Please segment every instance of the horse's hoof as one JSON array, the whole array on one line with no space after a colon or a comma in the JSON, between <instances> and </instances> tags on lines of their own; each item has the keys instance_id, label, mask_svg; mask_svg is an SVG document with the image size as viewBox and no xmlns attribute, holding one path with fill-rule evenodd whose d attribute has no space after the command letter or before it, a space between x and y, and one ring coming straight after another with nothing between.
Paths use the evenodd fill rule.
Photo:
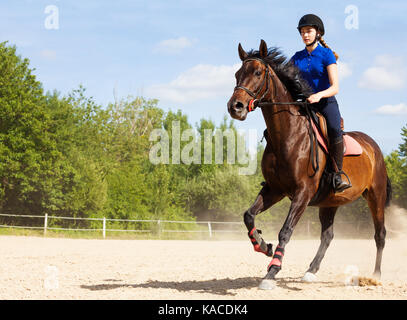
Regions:
<instances>
[{"instance_id":1,"label":"horse's hoof","mask_svg":"<svg viewBox=\"0 0 407 320\"><path fill-rule=\"evenodd\" d=\"M259 289L264 290L272 290L276 288L276 285L275 280L265 279L263 279L259 286Z\"/></svg>"},{"instance_id":2,"label":"horse's hoof","mask_svg":"<svg viewBox=\"0 0 407 320\"><path fill-rule=\"evenodd\" d=\"M302 281L309 283L315 282L317 279L316 275L312 273L308 272L306 272L302 279Z\"/></svg>"}]
</instances>

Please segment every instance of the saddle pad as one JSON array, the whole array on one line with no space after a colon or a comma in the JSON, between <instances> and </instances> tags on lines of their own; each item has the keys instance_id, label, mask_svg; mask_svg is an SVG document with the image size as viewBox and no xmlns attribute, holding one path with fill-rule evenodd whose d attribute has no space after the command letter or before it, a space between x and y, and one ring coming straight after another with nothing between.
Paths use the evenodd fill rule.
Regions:
<instances>
[{"instance_id":1,"label":"saddle pad","mask_svg":"<svg viewBox=\"0 0 407 320\"><path fill-rule=\"evenodd\" d=\"M362 149L359 143L353 138L345 133L343 136L344 142L344 156L351 156L359 155L362 153ZM324 140L321 136L313 121L312 122L311 120L313 129L317 137L317 139L322 148L328 153L328 148L325 143Z\"/></svg>"}]
</instances>

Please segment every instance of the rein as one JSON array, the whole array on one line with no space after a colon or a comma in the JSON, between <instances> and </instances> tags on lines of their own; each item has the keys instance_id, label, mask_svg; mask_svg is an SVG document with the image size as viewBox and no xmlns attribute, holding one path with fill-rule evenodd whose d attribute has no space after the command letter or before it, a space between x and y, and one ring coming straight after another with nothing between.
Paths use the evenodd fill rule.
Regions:
<instances>
[{"instance_id":1,"label":"rein","mask_svg":"<svg viewBox=\"0 0 407 320\"><path fill-rule=\"evenodd\" d=\"M307 119L309 123L308 129L310 140L310 157L312 166L314 173L310 177L315 176L319 169L318 143L316 135L312 128L312 118L309 105L311 104L306 101L284 102L262 101L270 89L269 84L269 77L274 78L274 74L269 72L269 67L267 63L263 60L259 58L250 58L243 61L243 63L256 60L259 61L266 67L266 71L264 77L260 86L256 93L245 87L241 86L236 86L233 90L241 89L248 93L253 99L250 100L248 107L248 111L250 112L254 111L257 107L261 107L269 105L297 105L302 106L305 110L307 115ZM266 87L262 96L258 100L257 97L263 88L265 83ZM274 94L276 94L277 89L275 81L271 81L274 86ZM321 132L320 126L316 123L317 128ZM315 156L315 164L313 160Z\"/></svg>"}]
</instances>

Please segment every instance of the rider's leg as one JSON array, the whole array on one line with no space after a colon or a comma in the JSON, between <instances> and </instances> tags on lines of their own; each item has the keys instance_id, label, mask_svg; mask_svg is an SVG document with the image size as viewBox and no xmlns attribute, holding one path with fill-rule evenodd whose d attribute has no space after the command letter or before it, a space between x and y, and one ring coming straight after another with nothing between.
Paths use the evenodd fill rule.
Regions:
<instances>
[{"instance_id":1,"label":"rider's leg","mask_svg":"<svg viewBox=\"0 0 407 320\"><path fill-rule=\"evenodd\" d=\"M335 97L329 97L323 102L319 111L323 114L327 121L328 131L330 143L329 146L329 151L335 163L334 168L336 172L334 176L334 184L335 192L340 192L350 187L350 183L343 181L341 176L343 161L343 151L344 147L343 140L343 133L341 127L341 116L339 110L338 104Z\"/></svg>"},{"instance_id":2,"label":"rider's leg","mask_svg":"<svg viewBox=\"0 0 407 320\"><path fill-rule=\"evenodd\" d=\"M337 172L334 176L334 184L335 192L341 192L350 187L349 183L343 180L342 179L341 175L343 162L343 153L344 147L343 140L342 136L336 140L331 142L330 147L330 152L336 164L337 168Z\"/></svg>"}]
</instances>

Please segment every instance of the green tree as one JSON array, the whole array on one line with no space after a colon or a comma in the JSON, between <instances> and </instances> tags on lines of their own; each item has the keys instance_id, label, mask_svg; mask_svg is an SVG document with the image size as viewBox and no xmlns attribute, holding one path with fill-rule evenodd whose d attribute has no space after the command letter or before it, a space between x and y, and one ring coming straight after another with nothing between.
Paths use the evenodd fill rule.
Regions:
<instances>
[{"instance_id":1,"label":"green tree","mask_svg":"<svg viewBox=\"0 0 407 320\"><path fill-rule=\"evenodd\" d=\"M61 189L58 182L61 177L61 154L58 150L52 129L52 121L46 106L46 102L41 83L37 81L30 68L28 59L23 59L16 54L16 47L3 42L0 46L0 192L1 208L3 212L9 212L27 214L37 214L57 210L61 203Z\"/></svg>"},{"instance_id":2,"label":"green tree","mask_svg":"<svg viewBox=\"0 0 407 320\"><path fill-rule=\"evenodd\" d=\"M407 195L405 191L407 186L407 168L406 157L399 155L405 153L394 151L387 156L386 155L385 160L387 172L392 185L393 195L393 202L401 206L407 207ZM402 145L404 146L400 146L400 149L402 149L406 146Z\"/></svg>"}]
</instances>

